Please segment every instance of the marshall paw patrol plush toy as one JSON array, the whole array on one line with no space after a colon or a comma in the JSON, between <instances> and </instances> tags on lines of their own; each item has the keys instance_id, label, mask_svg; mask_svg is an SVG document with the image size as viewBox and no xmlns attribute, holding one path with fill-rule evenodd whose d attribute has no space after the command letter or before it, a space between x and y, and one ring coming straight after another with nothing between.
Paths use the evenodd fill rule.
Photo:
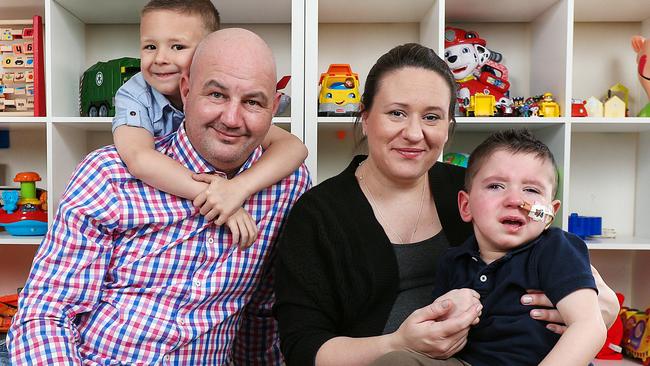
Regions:
<instances>
[{"instance_id":1,"label":"marshall paw patrol plush toy","mask_svg":"<svg viewBox=\"0 0 650 366\"><path fill-rule=\"evenodd\" d=\"M447 26L445 30L445 49L444 58L452 72L458 84L458 99L460 112L464 113L469 103L469 97L478 93L493 95L496 101L507 95L510 85L508 81L508 72L506 67L499 63L502 58L502 54L489 50L486 46L486 41L475 32Z\"/></svg>"}]
</instances>

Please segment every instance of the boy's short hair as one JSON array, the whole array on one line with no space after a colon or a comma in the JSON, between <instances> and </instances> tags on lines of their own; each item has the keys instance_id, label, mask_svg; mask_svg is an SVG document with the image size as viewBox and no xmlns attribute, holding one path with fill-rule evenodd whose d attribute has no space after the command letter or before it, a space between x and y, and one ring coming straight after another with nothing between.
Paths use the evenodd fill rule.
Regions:
<instances>
[{"instance_id":1,"label":"boy's short hair","mask_svg":"<svg viewBox=\"0 0 650 366\"><path fill-rule=\"evenodd\" d=\"M144 7L141 12L141 16L150 11L161 10L170 10L185 14L198 15L202 18L205 28L210 33L220 29L220 18L218 10L215 7L210 0L150 0Z\"/></svg>"},{"instance_id":2,"label":"boy's short hair","mask_svg":"<svg viewBox=\"0 0 650 366\"><path fill-rule=\"evenodd\" d=\"M494 133L474 149L470 156L465 176L465 190L469 192L473 180L477 173L488 158L498 151L506 151L515 154L519 153L530 154L535 154L538 159L551 162L554 172L553 193L553 197L555 197L559 180L559 173L556 162L553 155L548 146L536 138L529 130L525 129L508 129Z\"/></svg>"}]
</instances>

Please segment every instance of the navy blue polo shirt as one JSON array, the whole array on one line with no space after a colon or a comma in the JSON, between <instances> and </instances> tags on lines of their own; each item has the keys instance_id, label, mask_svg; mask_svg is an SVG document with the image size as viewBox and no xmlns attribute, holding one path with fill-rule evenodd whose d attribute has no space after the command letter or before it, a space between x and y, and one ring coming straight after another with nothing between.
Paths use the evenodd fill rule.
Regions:
<instances>
[{"instance_id":1,"label":"navy blue polo shirt","mask_svg":"<svg viewBox=\"0 0 650 366\"><path fill-rule=\"evenodd\" d=\"M526 365L539 364L558 341L560 336L546 329L547 323L532 319L529 315L531 307L520 304L520 297L525 294L527 289L538 289L544 292L555 305L565 296L579 289L588 288L597 289L591 272L588 249L581 238L557 228L549 228L536 239L512 250L504 256L488 265L480 257L475 236L470 237L462 246L448 249L439 261L434 294L434 299L453 289L468 288L474 289L480 294L483 307L480 323L470 329L467 344L457 356L474 366L489 365Z\"/></svg>"}]
</instances>

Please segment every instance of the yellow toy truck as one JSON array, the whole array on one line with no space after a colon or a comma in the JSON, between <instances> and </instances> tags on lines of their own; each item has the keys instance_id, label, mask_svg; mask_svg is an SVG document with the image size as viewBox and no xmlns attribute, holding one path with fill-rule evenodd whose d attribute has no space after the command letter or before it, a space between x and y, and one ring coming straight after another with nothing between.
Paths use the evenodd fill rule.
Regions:
<instances>
[{"instance_id":1,"label":"yellow toy truck","mask_svg":"<svg viewBox=\"0 0 650 366\"><path fill-rule=\"evenodd\" d=\"M480 93L477 93L469 97L471 98L468 106L466 109L466 115L469 117L481 117L494 116L497 110L496 107L496 100L493 95Z\"/></svg>"},{"instance_id":2,"label":"yellow toy truck","mask_svg":"<svg viewBox=\"0 0 650 366\"><path fill-rule=\"evenodd\" d=\"M349 64L331 64L327 72L321 74L319 84L321 88L319 96L318 116L353 116L359 109L360 104L359 83L358 73L353 73Z\"/></svg>"}]
</instances>

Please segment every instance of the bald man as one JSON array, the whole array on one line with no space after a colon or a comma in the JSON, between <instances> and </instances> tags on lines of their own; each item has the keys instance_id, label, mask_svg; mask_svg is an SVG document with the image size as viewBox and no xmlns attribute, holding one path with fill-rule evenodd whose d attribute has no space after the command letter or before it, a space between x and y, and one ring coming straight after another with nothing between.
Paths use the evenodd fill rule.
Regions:
<instances>
[{"instance_id":1,"label":"bald man","mask_svg":"<svg viewBox=\"0 0 650 366\"><path fill-rule=\"evenodd\" d=\"M281 365L281 358L275 323L270 312L273 299L270 262L279 230L290 207L309 186L309 177L304 166L274 185L252 196L243 204L259 226L260 237L250 249L241 252L233 243L230 232L205 220L189 201L157 190L132 177L112 145L90 153L76 169L60 203L53 225L38 250L9 335L10 354L15 365L81 364L86 365L207 365L240 364ZM176 160L194 172L214 174L231 177L246 170L258 161L262 153L260 144L269 128L279 100L275 87L275 67L271 50L257 35L243 29L226 29L211 34L198 46L190 71L181 81L181 94L185 107L185 120L176 133L156 140L156 149Z\"/></svg>"}]
</instances>

